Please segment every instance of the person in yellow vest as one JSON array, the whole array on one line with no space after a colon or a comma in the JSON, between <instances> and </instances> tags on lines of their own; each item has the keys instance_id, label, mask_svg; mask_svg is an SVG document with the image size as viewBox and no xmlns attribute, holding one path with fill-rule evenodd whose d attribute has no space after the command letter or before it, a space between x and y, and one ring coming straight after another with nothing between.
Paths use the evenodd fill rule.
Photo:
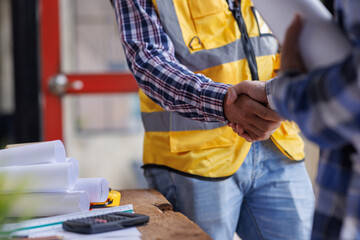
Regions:
<instances>
[{"instance_id":1,"label":"person in yellow vest","mask_svg":"<svg viewBox=\"0 0 360 240\"><path fill-rule=\"evenodd\" d=\"M235 232L243 239L309 239L311 230L314 202L312 186L304 165L304 144L295 123L281 120L276 113L245 95L241 95L234 104L225 104L229 87L245 80L264 81L274 78L279 65L278 43L250 1L244 0L237 2L222 0L113 0L121 38L129 68L138 83L142 118L145 131L143 159L144 174L150 186L160 191L172 204L175 211L180 211L196 223L214 239L232 239ZM241 125L248 134L246 139L238 137L226 123L230 122Z\"/></svg>"}]
</instances>

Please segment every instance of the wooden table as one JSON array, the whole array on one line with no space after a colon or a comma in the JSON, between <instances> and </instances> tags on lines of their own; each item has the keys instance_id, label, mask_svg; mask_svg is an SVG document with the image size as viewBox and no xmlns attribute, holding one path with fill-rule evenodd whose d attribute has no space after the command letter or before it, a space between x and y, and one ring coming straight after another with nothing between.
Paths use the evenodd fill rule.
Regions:
<instances>
[{"instance_id":1,"label":"wooden table","mask_svg":"<svg viewBox=\"0 0 360 240\"><path fill-rule=\"evenodd\" d=\"M172 206L162 194L153 189L142 189L140 190L120 190L121 196L120 205L133 204L134 212L150 216L150 220L147 225L138 227L138 229L142 234L142 240L193 240L210 240L211 238L197 225L182 214L178 212L174 212Z\"/></svg>"}]
</instances>

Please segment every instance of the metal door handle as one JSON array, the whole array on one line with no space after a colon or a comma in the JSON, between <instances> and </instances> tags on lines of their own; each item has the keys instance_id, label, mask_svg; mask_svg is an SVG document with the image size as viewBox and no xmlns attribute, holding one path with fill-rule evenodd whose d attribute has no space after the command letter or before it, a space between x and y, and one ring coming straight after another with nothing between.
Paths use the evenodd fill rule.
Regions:
<instances>
[{"instance_id":1,"label":"metal door handle","mask_svg":"<svg viewBox=\"0 0 360 240\"><path fill-rule=\"evenodd\" d=\"M48 87L49 87L50 92L58 96L61 96L65 94L69 89L78 90L82 89L84 85L83 81L79 80L77 80L70 82L65 74L59 74L57 75L52 77L49 81Z\"/></svg>"}]
</instances>

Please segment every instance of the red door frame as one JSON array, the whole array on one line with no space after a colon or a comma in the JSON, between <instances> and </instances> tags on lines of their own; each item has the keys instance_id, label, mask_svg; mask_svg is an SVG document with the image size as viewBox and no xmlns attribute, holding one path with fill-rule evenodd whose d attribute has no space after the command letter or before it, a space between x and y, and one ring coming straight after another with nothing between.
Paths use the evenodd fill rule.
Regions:
<instances>
[{"instance_id":1,"label":"red door frame","mask_svg":"<svg viewBox=\"0 0 360 240\"><path fill-rule=\"evenodd\" d=\"M39 0L40 24L40 41L41 77L42 105L43 141L59 139L63 140L63 134L62 111L61 97L58 96L49 91L49 82L52 76L59 75L61 71L60 58L60 37L59 0ZM80 80L83 84L82 89L70 89L65 92L71 94L96 93L115 93L136 92L138 89L138 85L131 74L123 73L105 73L103 74L74 74L66 75L70 83Z\"/></svg>"}]
</instances>

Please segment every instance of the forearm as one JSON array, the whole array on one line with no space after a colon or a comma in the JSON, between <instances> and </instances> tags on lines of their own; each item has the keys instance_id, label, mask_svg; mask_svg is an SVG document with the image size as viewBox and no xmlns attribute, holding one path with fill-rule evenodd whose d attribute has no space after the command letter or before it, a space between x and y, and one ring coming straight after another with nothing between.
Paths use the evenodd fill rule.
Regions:
<instances>
[{"instance_id":1,"label":"forearm","mask_svg":"<svg viewBox=\"0 0 360 240\"><path fill-rule=\"evenodd\" d=\"M204 76L199 74L195 74L184 67L175 60L167 60L168 53L158 52L163 50L155 50L148 44L132 56L128 56L128 60L134 60L131 64L131 69L141 89L155 102L168 111L175 111L186 117L202 121L224 121L223 114L223 99L226 93L227 85L214 82ZM148 55L144 59L140 56ZM149 48L152 48L151 53Z\"/></svg>"},{"instance_id":2,"label":"forearm","mask_svg":"<svg viewBox=\"0 0 360 240\"><path fill-rule=\"evenodd\" d=\"M152 5L148 2L140 0L117 0L115 4L116 13L121 36L129 67L131 71L134 75L141 89L155 102L168 111L175 111L186 117L202 121L225 121L223 110L223 100L227 90L228 86L220 83L216 83L202 75L193 73L175 59L173 44L163 30L157 17L156 12Z\"/></svg>"},{"instance_id":3,"label":"forearm","mask_svg":"<svg viewBox=\"0 0 360 240\"><path fill-rule=\"evenodd\" d=\"M310 74L293 76L283 75L273 81L269 82L266 87L269 102L272 106L282 117L296 121L299 126L306 137L323 147L330 147L343 144L350 141L353 141L360 129L359 123L360 115L360 95L359 76L358 69L360 65L358 59L358 50L353 50L354 54L343 62L337 65L311 72Z\"/></svg>"}]
</instances>

